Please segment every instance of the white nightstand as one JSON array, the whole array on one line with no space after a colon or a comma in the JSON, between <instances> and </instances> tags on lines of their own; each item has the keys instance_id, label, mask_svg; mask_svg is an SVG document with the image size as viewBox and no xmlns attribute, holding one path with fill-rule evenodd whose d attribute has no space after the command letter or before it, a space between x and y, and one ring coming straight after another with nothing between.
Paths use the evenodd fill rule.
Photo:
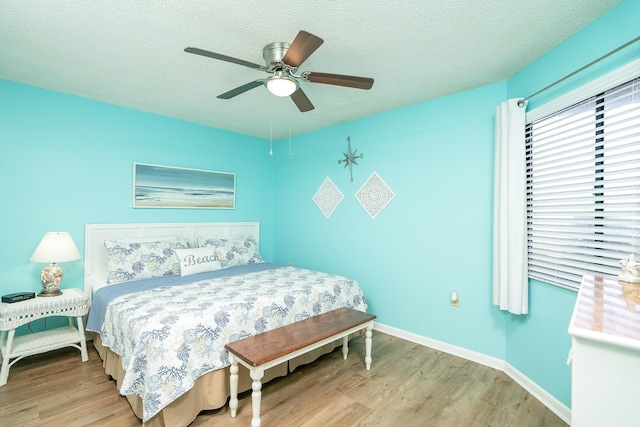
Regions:
<instances>
[{"instance_id":1,"label":"white nightstand","mask_svg":"<svg viewBox=\"0 0 640 427\"><path fill-rule=\"evenodd\" d=\"M88 360L86 341L82 316L89 311L88 298L80 289L62 289L63 295L54 297L40 297L15 303L0 303L0 353L2 357L2 366L0 372L0 387L7 383L9 370L12 365L24 357L41 353L69 346L74 347L80 350L83 363ZM69 318L69 326L57 328L15 337L15 331L17 327L41 318L51 317L52 316L65 316ZM72 321L75 316L77 323L77 329Z\"/></svg>"}]
</instances>

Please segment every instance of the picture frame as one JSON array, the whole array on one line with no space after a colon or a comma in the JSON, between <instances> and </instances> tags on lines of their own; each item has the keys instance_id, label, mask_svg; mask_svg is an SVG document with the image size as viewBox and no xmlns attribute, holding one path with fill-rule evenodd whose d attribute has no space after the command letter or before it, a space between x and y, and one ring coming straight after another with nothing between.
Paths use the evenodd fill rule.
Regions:
<instances>
[{"instance_id":1,"label":"picture frame","mask_svg":"<svg viewBox=\"0 0 640 427\"><path fill-rule=\"evenodd\" d=\"M179 208L202 209L235 209L236 173L176 167L142 163L133 163L133 208Z\"/></svg>"}]
</instances>

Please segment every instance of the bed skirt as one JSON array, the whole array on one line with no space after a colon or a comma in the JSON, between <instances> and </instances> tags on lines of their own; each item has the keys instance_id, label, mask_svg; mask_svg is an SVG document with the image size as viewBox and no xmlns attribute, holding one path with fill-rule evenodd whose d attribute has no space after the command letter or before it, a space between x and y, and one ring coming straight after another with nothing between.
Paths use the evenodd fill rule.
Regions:
<instances>
[{"instance_id":1,"label":"bed skirt","mask_svg":"<svg viewBox=\"0 0 640 427\"><path fill-rule=\"evenodd\" d=\"M201 411L221 408L226 404L230 393L229 388L229 367L205 374L196 381L193 388L168 405L160 412L150 419L143 423L143 427L183 427L189 425ZM311 362L324 354L329 353L342 343L337 341L267 370L262 381L263 384L275 378L283 376L300 366ZM103 345L99 334L94 334L93 344L103 361L103 365L106 374L110 375L116 382L118 391L124 375L119 356ZM239 378L239 392L250 390L252 381L246 368L240 365ZM136 416L141 419L143 413L142 400L136 395L126 395L128 400Z\"/></svg>"}]
</instances>

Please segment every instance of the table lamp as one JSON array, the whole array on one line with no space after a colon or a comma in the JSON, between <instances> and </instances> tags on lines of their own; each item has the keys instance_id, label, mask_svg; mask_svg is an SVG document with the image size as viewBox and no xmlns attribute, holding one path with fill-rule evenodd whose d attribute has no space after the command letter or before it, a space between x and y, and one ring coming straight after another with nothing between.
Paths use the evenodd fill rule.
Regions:
<instances>
[{"instance_id":1,"label":"table lamp","mask_svg":"<svg viewBox=\"0 0 640 427\"><path fill-rule=\"evenodd\" d=\"M71 236L68 232L47 232L42 239L29 260L35 262L51 263L43 269L41 275L41 282L43 289L37 296L57 296L62 294L59 288L61 283L64 271L57 263L77 260L81 258L81 255Z\"/></svg>"}]
</instances>

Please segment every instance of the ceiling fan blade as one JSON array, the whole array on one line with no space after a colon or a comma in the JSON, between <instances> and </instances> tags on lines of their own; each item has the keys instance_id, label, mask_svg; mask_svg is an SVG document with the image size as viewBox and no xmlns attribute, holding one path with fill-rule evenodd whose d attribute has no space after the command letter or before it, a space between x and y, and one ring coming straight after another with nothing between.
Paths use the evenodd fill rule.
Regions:
<instances>
[{"instance_id":1,"label":"ceiling fan blade","mask_svg":"<svg viewBox=\"0 0 640 427\"><path fill-rule=\"evenodd\" d=\"M289 47L281 62L283 62L291 67L297 68L316 50L321 46L324 40L312 34L305 31L300 31Z\"/></svg>"},{"instance_id":2,"label":"ceiling fan blade","mask_svg":"<svg viewBox=\"0 0 640 427\"><path fill-rule=\"evenodd\" d=\"M188 47L183 50L186 52L209 57L211 58L229 62L247 67L267 71L267 68L263 65L257 64L239 59L225 55L208 51L201 49L193 47Z\"/></svg>"},{"instance_id":3,"label":"ceiling fan blade","mask_svg":"<svg viewBox=\"0 0 640 427\"><path fill-rule=\"evenodd\" d=\"M373 85L375 79L364 77L352 76L326 73L306 72L302 75L308 82L341 86L369 90Z\"/></svg>"},{"instance_id":4,"label":"ceiling fan blade","mask_svg":"<svg viewBox=\"0 0 640 427\"><path fill-rule=\"evenodd\" d=\"M308 98L301 88L300 88L290 95L290 96L293 101L301 112L306 112L314 109L313 105Z\"/></svg>"},{"instance_id":5,"label":"ceiling fan blade","mask_svg":"<svg viewBox=\"0 0 640 427\"><path fill-rule=\"evenodd\" d=\"M234 97L243 93L259 86L263 85L264 80L257 80L245 84L229 91L217 96L217 98L224 99L229 99Z\"/></svg>"}]
</instances>

